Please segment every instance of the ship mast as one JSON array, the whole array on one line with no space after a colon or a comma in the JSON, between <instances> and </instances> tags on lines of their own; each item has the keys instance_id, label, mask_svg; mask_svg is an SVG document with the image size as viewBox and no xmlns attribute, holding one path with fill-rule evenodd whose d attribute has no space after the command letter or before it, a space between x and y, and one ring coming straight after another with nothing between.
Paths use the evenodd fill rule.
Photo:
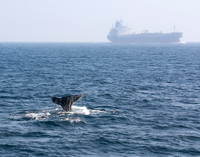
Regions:
<instances>
[{"instance_id":1,"label":"ship mast","mask_svg":"<svg viewBox=\"0 0 200 157\"><path fill-rule=\"evenodd\" d=\"M175 33L176 31L176 25L174 23L173 30Z\"/></svg>"}]
</instances>

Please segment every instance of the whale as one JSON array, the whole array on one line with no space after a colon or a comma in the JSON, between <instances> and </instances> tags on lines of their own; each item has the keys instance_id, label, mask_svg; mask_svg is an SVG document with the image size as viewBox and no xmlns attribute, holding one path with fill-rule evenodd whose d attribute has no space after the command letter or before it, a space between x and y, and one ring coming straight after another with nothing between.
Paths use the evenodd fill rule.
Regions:
<instances>
[{"instance_id":1,"label":"whale","mask_svg":"<svg viewBox=\"0 0 200 157\"><path fill-rule=\"evenodd\" d=\"M87 94L83 94L79 95L71 95L63 97L52 97L52 102L56 104L61 105L64 111L71 111L72 104L73 104L77 101L81 99L82 97L86 95Z\"/></svg>"}]
</instances>

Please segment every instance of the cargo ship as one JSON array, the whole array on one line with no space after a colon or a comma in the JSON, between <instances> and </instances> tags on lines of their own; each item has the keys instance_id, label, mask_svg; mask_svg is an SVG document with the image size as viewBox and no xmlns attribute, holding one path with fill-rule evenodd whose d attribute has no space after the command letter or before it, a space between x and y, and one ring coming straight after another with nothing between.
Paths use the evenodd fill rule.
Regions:
<instances>
[{"instance_id":1,"label":"cargo ship","mask_svg":"<svg viewBox=\"0 0 200 157\"><path fill-rule=\"evenodd\" d=\"M180 43L180 39L182 36L182 32L176 32L174 27L174 32L167 33L157 32L153 33L149 33L147 30L141 33L130 33L130 29L122 24L122 22L121 20L116 22L114 27L112 28L107 36L108 40L114 43L152 43Z\"/></svg>"}]
</instances>

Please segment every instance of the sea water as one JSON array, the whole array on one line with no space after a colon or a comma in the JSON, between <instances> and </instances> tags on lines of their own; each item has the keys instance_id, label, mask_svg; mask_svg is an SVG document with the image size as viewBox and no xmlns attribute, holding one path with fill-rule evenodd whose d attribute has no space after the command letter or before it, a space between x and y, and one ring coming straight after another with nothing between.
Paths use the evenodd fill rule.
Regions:
<instances>
[{"instance_id":1,"label":"sea water","mask_svg":"<svg viewBox=\"0 0 200 157\"><path fill-rule=\"evenodd\" d=\"M200 44L147 45L118 45L107 43L14 43L0 43L0 156L97 156L192 156L200 156ZM82 94L87 93L81 100L74 104L70 112L63 111L61 107L51 102L51 96L63 96L67 94Z\"/></svg>"}]
</instances>

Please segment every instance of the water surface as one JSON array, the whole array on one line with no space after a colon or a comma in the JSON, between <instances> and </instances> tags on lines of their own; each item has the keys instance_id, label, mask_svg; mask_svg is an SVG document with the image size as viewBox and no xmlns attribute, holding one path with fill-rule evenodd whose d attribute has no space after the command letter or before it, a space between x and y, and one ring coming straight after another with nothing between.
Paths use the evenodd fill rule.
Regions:
<instances>
[{"instance_id":1,"label":"water surface","mask_svg":"<svg viewBox=\"0 0 200 157\"><path fill-rule=\"evenodd\" d=\"M160 156L200 156L200 77L200 44L157 45L127 45L99 44L92 44L46 43L0 43L0 140L0 152L1 156ZM73 106L72 111L68 113L63 111L61 107L51 102L51 96L62 96L68 94L82 94L83 92L88 94Z\"/></svg>"}]
</instances>

